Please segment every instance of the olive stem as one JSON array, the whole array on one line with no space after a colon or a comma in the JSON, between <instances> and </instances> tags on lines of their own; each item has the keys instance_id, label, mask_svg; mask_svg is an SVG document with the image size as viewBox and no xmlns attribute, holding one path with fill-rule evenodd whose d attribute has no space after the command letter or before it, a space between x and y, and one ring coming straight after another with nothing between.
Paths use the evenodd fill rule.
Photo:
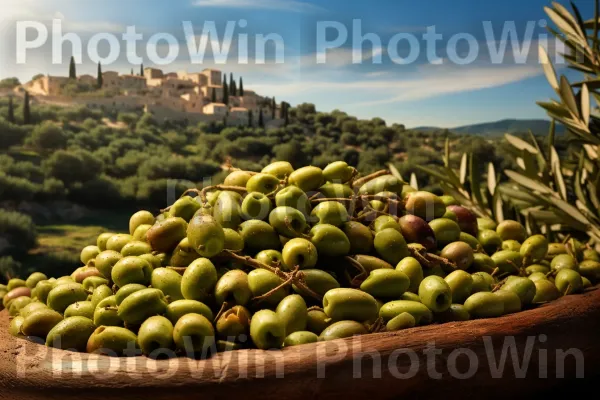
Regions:
<instances>
[{"instance_id":1,"label":"olive stem","mask_svg":"<svg viewBox=\"0 0 600 400\"><path fill-rule=\"evenodd\" d=\"M229 250L223 250L222 255L256 269L265 269L275 274L279 277L286 280L289 278L290 273L285 273L278 268L274 268L248 256L241 256ZM308 295L320 301L322 300L322 296L316 293L305 284L304 279L304 274L300 271L296 276L295 284Z\"/></svg>"},{"instance_id":2,"label":"olive stem","mask_svg":"<svg viewBox=\"0 0 600 400\"><path fill-rule=\"evenodd\" d=\"M359 187L372 180L378 177L390 174L389 170L385 169L384 169L363 177L353 182L353 187Z\"/></svg>"},{"instance_id":3,"label":"olive stem","mask_svg":"<svg viewBox=\"0 0 600 400\"><path fill-rule=\"evenodd\" d=\"M262 295L258 296L252 298L252 301L259 302L266 299L276 293L278 290L286 287L293 283L297 278L297 275L299 271L300 266L296 266L293 271L289 274L289 278L276 287L266 293Z\"/></svg>"},{"instance_id":4,"label":"olive stem","mask_svg":"<svg viewBox=\"0 0 600 400\"><path fill-rule=\"evenodd\" d=\"M202 189L198 194L203 204L209 203L207 199L206 194L210 191L216 190L231 191L244 194L247 193L247 188L239 186L219 185L214 185L212 186L208 186ZM192 188L188 190L193 190Z\"/></svg>"},{"instance_id":5,"label":"olive stem","mask_svg":"<svg viewBox=\"0 0 600 400\"><path fill-rule=\"evenodd\" d=\"M216 323L222 314L228 309L229 309L229 304L226 300L225 302L223 302L221 307L214 319L214 323Z\"/></svg>"}]
</instances>

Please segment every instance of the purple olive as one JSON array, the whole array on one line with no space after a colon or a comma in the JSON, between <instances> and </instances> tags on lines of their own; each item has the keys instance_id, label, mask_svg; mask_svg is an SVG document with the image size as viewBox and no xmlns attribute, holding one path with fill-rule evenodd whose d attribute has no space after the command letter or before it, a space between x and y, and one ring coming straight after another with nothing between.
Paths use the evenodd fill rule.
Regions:
<instances>
[{"instance_id":1,"label":"purple olive","mask_svg":"<svg viewBox=\"0 0 600 400\"><path fill-rule=\"evenodd\" d=\"M466 208L461 206L455 205L451 205L447 207L447 210L452 211L456 215L459 226L462 232L465 232L476 237L478 236L478 231L477 216L472 212Z\"/></svg>"},{"instance_id":2,"label":"purple olive","mask_svg":"<svg viewBox=\"0 0 600 400\"><path fill-rule=\"evenodd\" d=\"M398 222L400 224L402 236L404 236L408 243L418 243L424 246L428 250L434 250L437 245L435 234L427 222L423 219L414 215L407 214L399 219Z\"/></svg>"}]
</instances>

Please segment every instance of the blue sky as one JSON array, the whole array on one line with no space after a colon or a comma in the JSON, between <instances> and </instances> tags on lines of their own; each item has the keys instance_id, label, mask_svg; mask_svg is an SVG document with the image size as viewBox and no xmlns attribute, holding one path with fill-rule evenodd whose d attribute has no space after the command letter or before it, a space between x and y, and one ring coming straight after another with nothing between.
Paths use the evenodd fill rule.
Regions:
<instances>
[{"instance_id":1,"label":"blue sky","mask_svg":"<svg viewBox=\"0 0 600 400\"><path fill-rule=\"evenodd\" d=\"M88 0L3 0L3 12L0 18L0 76L16 76L25 81L38 72L65 76L72 47L65 43L60 64L52 64L52 29L44 47L28 50L26 64L16 64L16 21L38 21L50 27L52 19L61 19L63 33L76 33L82 41L80 73L95 73L96 66L87 50L89 39L97 33L107 33L119 39L129 25L144 36L138 45L137 55L143 57L145 66L153 66L145 47L149 37L160 32L172 34L180 45L178 56L163 70L195 70L212 67L244 77L245 87L290 103L312 102L322 111L339 109L362 118L382 117L389 122L402 123L410 127L426 125L448 127L508 118L544 118L545 114L534 103L554 95L547 83L537 58L537 48L540 43L547 47L551 55L556 54L556 45L550 37L544 45L544 36L549 37L543 25L549 22L543 8L551 3L546 0L506 0L499 2L472 0L410 0L364 1L330 0L325 1L295 0L106 0L101 2ZM192 64L187 45L189 39L182 26L183 21L191 21L196 39L221 44L228 20L234 28L230 50L224 65L216 61L213 52L207 51L202 64ZM283 47L283 63L277 63L274 41L266 47L266 64L258 64L254 49L256 34L280 36ZM326 51L326 64L316 63L320 48L316 39L333 40L341 31L329 27L326 35L319 35L319 25L341 25L347 32L347 40ZM514 29L517 47L527 49L522 58L514 57L510 41L502 60L494 59L488 50L499 45L502 32ZM125 73L140 66L132 64L122 40L118 60L105 68ZM237 54L245 47L239 33L249 36L248 64L241 64ZM585 18L590 18L593 11L593 0L575 0ZM375 36L375 45L352 40L359 33ZM429 44L423 37L430 27L442 38ZM212 20L215 24L219 38L202 31ZM165 41L159 42L158 55L167 56ZM98 53L108 54L108 46L103 42ZM404 39L394 42L398 34L404 34ZM356 21L360 21L362 32L358 32ZM240 20L246 20L246 27L240 27ZM415 55L410 63L405 60L410 55Z\"/></svg>"}]
</instances>

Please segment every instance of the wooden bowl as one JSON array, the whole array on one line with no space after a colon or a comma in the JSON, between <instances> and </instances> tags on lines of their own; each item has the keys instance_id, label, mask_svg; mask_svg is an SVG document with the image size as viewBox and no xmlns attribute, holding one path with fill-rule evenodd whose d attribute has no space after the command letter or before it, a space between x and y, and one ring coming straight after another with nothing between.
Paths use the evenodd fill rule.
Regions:
<instances>
[{"instance_id":1,"label":"wooden bowl","mask_svg":"<svg viewBox=\"0 0 600 400\"><path fill-rule=\"evenodd\" d=\"M217 354L210 359L197 361L186 358L156 361L144 357L118 358L69 352L53 349L10 336L7 331L9 320L6 310L0 314L0 399L106 399L110 398L156 400L231 398L236 395L243 399L303 399L332 397L355 398L464 398L468 397L503 398L510 396L519 398L570 382L572 378L597 375L600 368L600 290L593 288L580 295L567 296L543 306L500 318L425 326L392 333L381 333L294 347L278 351L242 350ZM528 359L528 366L514 368L509 349L513 346L520 361ZM503 371L495 367L502 359L503 347L507 357Z\"/></svg>"}]
</instances>

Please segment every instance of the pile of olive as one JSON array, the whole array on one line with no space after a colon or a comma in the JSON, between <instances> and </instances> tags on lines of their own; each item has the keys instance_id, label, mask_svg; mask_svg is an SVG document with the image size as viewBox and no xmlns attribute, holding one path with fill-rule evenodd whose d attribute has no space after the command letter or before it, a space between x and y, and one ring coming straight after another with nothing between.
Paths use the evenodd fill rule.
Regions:
<instances>
[{"instance_id":1,"label":"pile of olive","mask_svg":"<svg viewBox=\"0 0 600 400\"><path fill-rule=\"evenodd\" d=\"M157 216L147 211L138 211L129 220L129 233L102 233L94 246L85 247L81 253L82 266L68 276L50 279L42 273L34 273L25 280L13 279L0 288L1 302L11 315L10 332L15 336L41 339L50 347L122 355L129 345L148 355L165 349L188 354L208 349L227 350L252 347L270 349L381 331L393 331L426 324L503 316L580 291L600 280L600 255L572 238L564 243L549 243L543 235L528 236L524 227L516 221L495 222L480 218L448 196L418 191L385 170L363 177L344 162L334 162L322 170L312 165L295 170L286 162L274 162L258 173L238 170L229 173L223 184L189 191Z\"/></svg>"}]
</instances>

